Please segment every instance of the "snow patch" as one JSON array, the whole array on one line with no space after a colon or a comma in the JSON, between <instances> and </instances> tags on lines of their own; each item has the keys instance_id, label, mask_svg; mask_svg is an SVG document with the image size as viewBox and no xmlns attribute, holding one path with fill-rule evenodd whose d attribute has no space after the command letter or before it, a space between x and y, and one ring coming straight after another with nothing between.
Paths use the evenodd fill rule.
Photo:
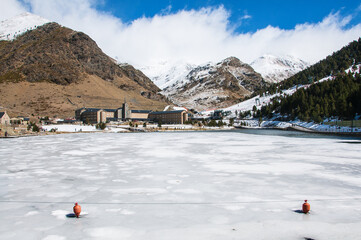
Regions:
<instances>
[{"instance_id":1,"label":"snow patch","mask_svg":"<svg viewBox=\"0 0 361 240\"><path fill-rule=\"evenodd\" d=\"M122 239L131 237L133 235L133 231L132 231L128 229L122 228L118 226L113 226L115 227L107 227L95 228L85 229L84 232L90 237L100 239Z\"/></svg>"},{"instance_id":2,"label":"snow patch","mask_svg":"<svg viewBox=\"0 0 361 240\"><path fill-rule=\"evenodd\" d=\"M307 67L311 65L302 60L291 56L286 56L278 57L270 55L265 55L255 60L250 64L254 69L256 71L261 74L264 79L269 82L273 83L277 83L282 81L286 79L307 68Z\"/></svg>"},{"instance_id":3,"label":"snow patch","mask_svg":"<svg viewBox=\"0 0 361 240\"><path fill-rule=\"evenodd\" d=\"M36 29L38 27L50 22L50 21L46 19L36 15L35 15L28 12L22 14L6 20L0 22L0 40L13 40L20 35L26 32L27 31Z\"/></svg>"},{"instance_id":4,"label":"snow patch","mask_svg":"<svg viewBox=\"0 0 361 240\"><path fill-rule=\"evenodd\" d=\"M69 211L63 210L53 210L51 214L57 218L60 219L66 219L66 215L69 214Z\"/></svg>"},{"instance_id":5,"label":"snow patch","mask_svg":"<svg viewBox=\"0 0 361 240\"><path fill-rule=\"evenodd\" d=\"M56 235L49 235L44 238L41 240L65 240L66 238L67 237Z\"/></svg>"},{"instance_id":6,"label":"snow patch","mask_svg":"<svg viewBox=\"0 0 361 240\"><path fill-rule=\"evenodd\" d=\"M95 126L87 125L76 125L65 124L61 125L43 125L40 127L46 131L50 131L53 129L54 129L59 132L89 132L98 131Z\"/></svg>"}]
</instances>

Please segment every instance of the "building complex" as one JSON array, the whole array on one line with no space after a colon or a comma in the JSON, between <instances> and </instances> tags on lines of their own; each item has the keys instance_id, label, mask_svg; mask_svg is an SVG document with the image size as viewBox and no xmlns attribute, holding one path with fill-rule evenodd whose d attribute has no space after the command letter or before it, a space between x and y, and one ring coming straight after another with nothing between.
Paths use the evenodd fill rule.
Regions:
<instances>
[{"instance_id":1,"label":"building complex","mask_svg":"<svg viewBox=\"0 0 361 240\"><path fill-rule=\"evenodd\" d=\"M184 124L189 118L187 110L165 111L161 111L155 112L148 110L131 110L126 102L124 102L121 108L114 109L90 108L80 108L75 111L75 115L76 119L85 123L96 124L96 123L107 122L133 121L154 122L160 122L164 124Z\"/></svg>"}]
</instances>

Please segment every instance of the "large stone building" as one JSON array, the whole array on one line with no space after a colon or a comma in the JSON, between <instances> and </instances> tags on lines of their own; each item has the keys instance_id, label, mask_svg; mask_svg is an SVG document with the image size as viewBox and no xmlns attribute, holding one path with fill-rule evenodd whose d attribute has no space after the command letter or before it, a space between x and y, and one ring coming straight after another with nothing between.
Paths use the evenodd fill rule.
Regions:
<instances>
[{"instance_id":1,"label":"large stone building","mask_svg":"<svg viewBox=\"0 0 361 240\"><path fill-rule=\"evenodd\" d=\"M134 121L148 121L149 119L149 114L152 112L148 110L131 110L131 120Z\"/></svg>"},{"instance_id":2,"label":"large stone building","mask_svg":"<svg viewBox=\"0 0 361 240\"><path fill-rule=\"evenodd\" d=\"M149 114L149 118L151 121L160 122L164 124L184 124L187 120L188 122L188 114L186 110L176 110L174 111L168 111L152 112Z\"/></svg>"},{"instance_id":3,"label":"large stone building","mask_svg":"<svg viewBox=\"0 0 361 240\"><path fill-rule=\"evenodd\" d=\"M124 103L122 108L114 109L88 108L80 108L75 111L75 115L76 119L85 123L95 124L97 123L114 121L114 122L131 120L132 121L149 121L160 122L166 124L184 124L188 119L188 113L186 110L166 111L154 112L147 110L130 110L127 103Z\"/></svg>"},{"instance_id":4,"label":"large stone building","mask_svg":"<svg viewBox=\"0 0 361 240\"><path fill-rule=\"evenodd\" d=\"M129 108L127 103L124 103L122 107L123 108L113 109L89 108L82 108L78 109L75 111L75 115L76 119L82 121L86 123L93 123L91 124L110 121L121 121L119 120L125 121L130 119L131 117L131 111Z\"/></svg>"}]
</instances>

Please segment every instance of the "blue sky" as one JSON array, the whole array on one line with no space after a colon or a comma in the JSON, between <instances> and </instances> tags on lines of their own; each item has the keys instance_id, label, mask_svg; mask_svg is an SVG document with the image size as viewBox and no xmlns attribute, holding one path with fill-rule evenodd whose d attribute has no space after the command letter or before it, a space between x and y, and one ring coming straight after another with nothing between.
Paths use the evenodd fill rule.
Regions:
<instances>
[{"instance_id":1,"label":"blue sky","mask_svg":"<svg viewBox=\"0 0 361 240\"><path fill-rule=\"evenodd\" d=\"M265 28L269 25L285 29L293 29L297 24L310 23L316 23L322 21L323 18L331 13L339 12L341 16L352 16L353 18L347 27L357 24L361 22L361 1L309 0L296 1L288 0L283 0L271 1L259 0L255 1L249 0L227 1L205 0L186 0L182 1L172 0L159 0L155 1L145 0L124 0L120 1L114 0L103 0L96 5L99 10L109 12L128 23L144 16L150 18L157 14L170 14L175 13L181 10L189 10L193 9L197 10L204 7L218 7L222 5L229 11L230 15L229 20L231 26L235 27L235 31L239 33L254 32L259 29Z\"/></svg>"},{"instance_id":2,"label":"blue sky","mask_svg":"<svg viewBox=\"0 0 361 240\"><path fill-rule=\"evenodd\" d=\"M299 58L312 64L340 49L348 43L361 37L361 1L304 0L294 1L290 0L264 1L241 0L237 1L193 0L178 1L173 0L47 0L1 0L0 20L6 19L27 11L75 30L84 32L94 39L98 45L105 53L121 62L127 62L139 68L154 65L162 67L164 62L200 64L210 61L220 61L227 57L234 56L244 62L249 63L264 55L284 56L288 55Z\"/></svg>"}]
</instances>

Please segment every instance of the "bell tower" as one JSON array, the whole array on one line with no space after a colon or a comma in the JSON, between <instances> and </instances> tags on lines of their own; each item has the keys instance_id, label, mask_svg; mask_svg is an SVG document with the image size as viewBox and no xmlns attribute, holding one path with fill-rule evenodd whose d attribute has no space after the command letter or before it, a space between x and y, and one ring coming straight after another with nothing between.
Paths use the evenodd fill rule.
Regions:
<instances>
[{"instance_id":1,"label":"bell tower","mask_svg":"<svg viewBox=\"0 0 361 240\"><path fill-rule=\"evenodd\" d=\"M128 104L126 101L126 97L124 100L124 103L122 105L122 120L124 121L130 119L130 112Z\"/></svg>"}]
</instances>

